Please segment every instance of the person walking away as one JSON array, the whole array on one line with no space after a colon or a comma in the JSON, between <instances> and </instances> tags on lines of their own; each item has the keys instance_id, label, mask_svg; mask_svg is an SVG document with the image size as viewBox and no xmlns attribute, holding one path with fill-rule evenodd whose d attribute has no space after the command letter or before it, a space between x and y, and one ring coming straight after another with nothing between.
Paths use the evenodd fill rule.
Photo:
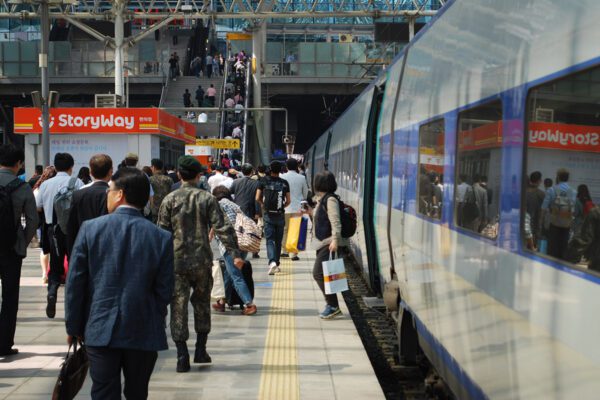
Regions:
<instances>
[{"instance_id":1,"label":"person walking away","mask_svg":"<svg viewBox=\"0 0 600 400\"><path fill-rule=\"evenodd\" d=\"M531 221L531 229L534 243L536 248L539 248L540 244L539 242L542 237L542 205L545 196L545 192L539 188L542 180L542 175L540 171L535 171L530 174L528 185L526 189L526 212L530 215Z\"/></svg>"},{"instance_id":2,"label":"person walking away","mask_svg":"<svg viewBox=\"0 0 600 400\"><path fill-rule=\"evenodd\" d=\"M313 187L316 193L317 202L313 214L315 238L313 246L316 250L316 258L313 269L313 277L325 297L326 306L319 316L323 319L331 319L341 314L337 294L325 294L324 276L322 262L341 256L345 259L345 265L349 265L352 261L352 255L347 238L342 237L342 227L339 203L335 193L337 185L334 175L328 171L323 171L315 175Z\"/></svg>"},{"instance_id":3,"label":"person walking away","mask_svg":"<svg viewBox=\"0 0 600 400\"><path fill-rule=\"evenodd\" d=\"M285 210L285 224L283 238L282 242L284 246L287 241L287 236L290 218L294 217L298 217L302 215L301 208L301 202L307 198L309 188L305 177L298 173L298 160L291 158L286 161L287 170L289 171L281 175L281 178L287 181L290 189L290 203ZM291 253L292 259L294 261L300 260L296 253ZM290 257L285 249L281 257Z\"/></svg>"},{"instance_id":4,"label":"person walking away","mask_svg":"<svg viewBox=\"0 0 600 400\"><path fill-rule=\"evenodd\" d=\"M36 203L38 210L44 212L45 221L48 238L51 244L50 261L50 273L48 277L48 289L46 313L48 318L55 318L58 289L61 283L61 277L64 272L64 261L66 256L68 259L68 244L66 234L61 228L55 215L55 209L54 202L59 191L66 192L72 192L79 189L83 186L83 182L76 177L71 177L74 164L74 158L68 153L57 153L54 158L54 165L57 171L57 175L53 178L46 181L39 187L39 191Z\"/></svg>"},{"instance_id":5,"label":"person walking away","mask_svg":"<svg viewBox=\"0 0 600 400\"><path fill-rule=\"evenodd\" d=\"M38 216L33 193L30 186L24 183L17 177L17 173L24 166L24 151L11 144L0 145L0 222L2 226L2 232L0 236L0 276L2 292L2 302L0 312L0 356L4 357L18 354L18 349L13 348L19 302L19 292L22 263L27 254L27 247L34 236L38 225ZM25 227L22 226L21 219L23 215L25 219Z\"/></svg>"},{"instance_id":6,"label":"person walking away","mask_svg":"<svg viewBox=\"0 0 600 400\"><path fill-rule=\"evenodd\" d=\"M177 76L178 72L178 62L173 53L171 57L168 62L169 62L169 66L170 78L174 81L176 81Z\"/></svg>"},{"instance_id":7,"label":"person walking away","mask_svg":"<svg viewBox=\"0 0 600 400\"><path fill-rule=\"evenodd\" d=\"M228 188L230 188L233 183L233 179L229 177L224 175L224 173L227 169L222 166L218 166L214 165L213 169L214 175L209 178L207 182L209 186L211 192L218 186L222 185Z\"/></svg>"},{"instance_id":8,"label":"person walking away","mask_svg":"<svg viewBox=\"0 0 600 400\"><path fill-rule=\"evenodd\" d=\"M567 169L561 168L557 171L556 184L547 190L542 205L543 214L549 214L548 245L548 255L561 259L565 259L567 249L569 240L570 230L573 220L574 211L576 200L576 192L568 185L569 173Z\"/></svg>"},{"instance_id":9,"label":"person walking away","mask_svg":"<svg viewBox=\"0 0 600 400\"><path fill-rule=\"evenodd\" d=\"M186 372L190 370L190 360L186 341L189 337L188 324L188 302L191 301L194 311L195 330L197 335L194 363L210 365L212 361L206 349L207 340L211 327L210 295L212 286L212 264L213 256L210 248L209 231L211 227L222 244L232 257L237 268L242 268L244 263L237 249L237 239L234 228L226 219L215 197L196 187L202 168L199 162L191 156L183 156L178 159L180 177L183 182L181 188L167 195L163 201L159 211L158 226L173 233L173 245L175 249L175 291L171 303L171 335L177 347L177 372ZM190 299L190 290L193 292Z\"/></svg>"},{"instance_id":10,"label":"person walking away","mask_svg":"<svg viewBox=\"0 0 600 400\"><path fill-rule=\"evenodd\" d=\"M190 68L192 72L192 74L198 78L200 77L201 65L202 64L201 60L199 56L197 56L191 61L190 66Z\"/></svg>"},{"instance_id":11,"label":"person walking away","mask_svg":"<svg viewBox=\"0 0 600 400\"><path fill-rule=\"evenodd\" d=\"M268 265L269 269L268 274L273 275L280 271L280 259L283 234L285 223L285 209L290 203L290 190L288 182L279 176L282 166L279 161L272 161L270 165L270 174L260 181L256 196L256 200L261 206L263 210L264 231L267 242Z\"/></svg>"},{"instance_id":12,"label":"person walking away","mask_svg":"<svg viewBox=\"0 0 600 400\"><path fill-rule=\"evenodd\" d=\"M183 99L184 107L188 108L192 106L191 97L191 93L187 90L189 89L185 89L185 91L183 95Z\"/></svg>"},{"instance_id":13,"label":"person walking away","mask_svg":"<svg viewBox=\"0 0 600 400\"><path fill-rule=\"evenodd\" d=\"M198 104L198 107L202 107L203 97L204 99L204 93L205 93L201 85L199 85L198 88L195 93L195 98Z\"/></svg>"},{"instance_id":14,"label":"person walking away","mask_svg":"<svg viewBox=\"0 0 600 400\"><path fill-rule=\"evenodd\" d=\"M84 186L84 187L88 185L92 182L92 178L90 175L90 171L88 167L81 167L78 173L77 177L83 182Z\"/></svg>"},{"instance_id":15,"label":"person walking away","mask_svg":"<svg viewBox=\"0 0 600 400\"><path fill-rule=\"evenodd\" d=\"M478 217L473 221L471 229L476 232L480 233L487 224L488 214L488 204L487 191L481 184L481 178L479 175L475 175L473 179L474 183L472 187L475 197L476 204L478 209Z\"/></svg>"},{"instance_id":16,"label":"person walking away","mask_svg":"<svg viewBox=\"0 0 600 400\"><path fill-rule=\"evenodd\" d=\"M151 159L151 167L153 174L150 178L150 183L153 190L154 194L151 204L152 220L155 224L156 223L160 206L164 198L170 193L173 182L171 178L165 174L163 162L159 159Z\"/></svg>"},{"instance_id":17,"label":"person walking away","mask_svg":"<svg viewBox=\"0 0 600 400\"><path fill-rule=\"evenodd\" d=\"M213 57L209 54L207 54L205 59L206 65L206 72L205 76L209 79L212 77L213 67Z\"/></svg>"},{"instance_id":18,"label":"person walking away","mask_svg":"<svg viewBox=\"0 0 600 400\"><path fill-rule=\"evenodd\" d=\"M237 268L234 264L232 256L221 243L217 238L219 246L219 250L224 260L226 268L224 276L225 286L227 287L230 280L235 290L244 304L244 308L242 312L245 315L253 315L257 313L257 308L253 301L252 295L243 275L241 268ZM214 191L213 194L217 200L224 214L232 226L235 226L237 214L242 212L241 208L231 200L231 191L224 186L217 186ZM216 311L225 312L225 303L218 299L216 304L212 305ZM240 258L245 259L247 254L240 251Z\"/></svg>"},{"instance_id":19,"label":"person walking away","mask_svg":"<svg viewBox=\"0 0 600 400\"><path fill-rule=\"evenodd\" d=\"M113 172L113 166L112 159L107 154L98 154L91 157L89 162L91 174L93 178L91 185L73 193L72 203L69 214L67 233L67 238L69 254L71 254L78 233L81 226L85 221L108 214L107 201L107 191Z\"/></svg>"},{"instance_id":20,"label":"person walking away","mask_svg":"<svg viewBox=\"0 0 600 400\"><path fill-rule=\"evenodd\" d=\"M260 215L260 208L256 200L256 194L259 184L258 180L253 179L253 166L247 163L242 165L241 169L243 176L241 179L235 179L231 186L231 192L234 197L234 201L240 208L245 215L258 223ZM259 252L253 254L253 258L259 258Z\"/></svg>"},{"instance_id":21,"label":"person walking away","mask_svg":"<svg viewBox=\"0 0 600 400\"><path fill-rule=\"evenodd\" d=\"M76 240L71 258L65 297L65 320L69 343L84 340L89 360L89 372L92 379L91 399L121 399L121 373L124 377L124 396L129 399L146 399L148 395L148 385L157 357L157 352L168 348L165 326L168 304L172 297L174 284L173 269L173 248L171 234L144 219L140 211L148 201L150 184L142 172L134 168L123 167L112 178L107 195L107 207L109 214L83 223Z\"/></svg>"},{"instance_id":22,"label":"person walking away","mask_svg":"<svg viewBox=\"0 0 600 400\"><path fill-rule=\"evenodd\" d=\"M578 186L574 211L574 218L572 226L573 235L577 235L580 231L583 224L585 218L589 213L595 206L593 202L587 185L582 184Z\"/></svg>"},{"instance_id":23,"label":"person walking away","mask_svg":"<svg viewBox=\"0 0 600 400\"><path fill-rule=\"evenodd\" d=\"M45 219L43 211L38 213L39 226L38 231L38 236L40 244L40 264L42 271L42 277L44 285L48 283L48 276L51 247L50 238L47 231L47 226L45 223ZM56 170L53 165L45 168L40 179L36 183L33 188L33 192L36 203L39 196L39 188L43 182L56 176Z\"/></svg>"},{"instance_id":24,"label":"person walking away","mask_svg":"<svg viewBox=\"0 0 600 400\"><path fill-rule=\"evenodd\" d=\"M212 61L213 65L213 66L212 70L214 75L217 77L219 76L220 69L219 68L219 62L217 57L215 56Z\"/></svg>"},{"instance_id":25,"label":"person walking away","mask_svg":"<svg viewBox=\"0 0 600 400\"><path fill-rule=\"evenodd\" d=\"M216 96L217 92L213 84L210 84L210 87L207 89L206 94L211 105L212 106L214 107L216 103Z\"/></svg>"}]
</instances>

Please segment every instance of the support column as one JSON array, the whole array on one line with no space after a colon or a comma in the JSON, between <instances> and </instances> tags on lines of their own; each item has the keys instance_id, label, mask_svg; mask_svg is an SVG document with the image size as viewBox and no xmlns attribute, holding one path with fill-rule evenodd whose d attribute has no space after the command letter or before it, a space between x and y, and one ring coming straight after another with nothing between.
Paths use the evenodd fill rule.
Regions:
<instances>
[{"instance_id":1,"label":"support column","mask_svg":"<svg viewBox=\"0 0 600 400\"><path fill-rule=\"evenodd\" d=\"M253 81L253 107L258 108L268 106L267 104L262 104L262 84L261 80L263 71L263 64L265 56L264 50L266 45L266 23L263 21L257 24L252 34L252 66L256 68L252 75ZM260 149L260 159L263 164L267 164L270 160L272 151L271 123L270 112L256 112L254 115L258 141Z\"/></svg>"},{"instance_id":2,"label":"support column","mask_svg":"<svg viewBox=\"0 0 600 400\"><path fill-rule=\"evenodd\" d=\"M123 100L124 98L124 92L123 65L124 67L123 54L124 28L124 21L123 17L124 5L124 1L115 1L113 7L115 14L114 24L115 42L115 55L114 59L115 63L115 94L120 95Z\"/></svg>"},{"instance_id":3,"label":"support column","mask_svg":"<svg viewBox=\"0 0 600 400\"><path fill-rule=\"evenodd\" d=\"M413 37L414 39L415 31L415 18L413 17L408 17L409 29L409 41L412 41Z\"/></svg>"},{"instance_id":4,"label":"support column","mask_svg":"<svg viewBox=\"0 0 600 400\"><path fill-rule=\"evenodd\" d=\"M50 143L49 120L49 91L48 68L49 29L50 20L49 13L49 5L47 0L43 0L40 4L41 14L41 42L39 58L40 76L41 74L42 98L42 163L45 167L50 165Z\"/></svg>"}]
</instances>

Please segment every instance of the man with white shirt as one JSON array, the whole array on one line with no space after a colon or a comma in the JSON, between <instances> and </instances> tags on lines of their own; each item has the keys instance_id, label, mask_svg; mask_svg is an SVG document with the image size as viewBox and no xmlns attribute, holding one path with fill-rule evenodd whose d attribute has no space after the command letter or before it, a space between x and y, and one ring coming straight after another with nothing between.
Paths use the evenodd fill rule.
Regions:
<instances>
[{"instance_id":1,"label":"man with white shirt","mask_svg":"<svg viewBox=\"0 0 600 400\"><path fill-rule=\"evenodd\" d=\"M233 182L233 179L227 176L222 173L228 170L224 167L220 166L221 167L213 168L214 173L215 174L208 179L208 184L210 188L211 194L215 187L224 186L230 189Z\"/></svg>"},{"instance_id":2,"label":"man with white shirt","mask_svg":"<svg viewBox=\"0 0 600 400\"><path fill-rule=\"evenodd\" d=\"M73 157L68 153L57 153L54 158L54 165L57 172L56 176L42 183L40 187L36 200L36 205L39 212L44 212L46 231L50 235L49 240L51 244L50 261L50 272L48 276L48 290L46 314L50 318L54 318L56 310L56 302L58 289L61 283L61 277L64 271L64 260L68 255L68 246L66 232L63 232L59 226L54 211L54 199L61 189L66 188L73 188L73 190L77 190L83 187L83 182L76 177L70 177L73 171L74 161Z\"/></svg>"},{"instance_id":3,"label":"man with white shirt","mask_svg":"<svg viewBox=\"0 0 600 400\"><path fill-rule=\"evenodd\" d=\"M284 233L282 242L284 246L286 245L290 218L293 217L301 216L301 202L307 198L309 188L307 184L306 177L298 173L298 161L290 157L286 162L286 165L288 172L281 175L281 178L288 182L290 190L290 205L285 208L285 222ZM291 254L293 262L299 260L299 259L296 253ZM280 256L284 257L288 257L287 251Z\"/></svg>"}]
</instances>

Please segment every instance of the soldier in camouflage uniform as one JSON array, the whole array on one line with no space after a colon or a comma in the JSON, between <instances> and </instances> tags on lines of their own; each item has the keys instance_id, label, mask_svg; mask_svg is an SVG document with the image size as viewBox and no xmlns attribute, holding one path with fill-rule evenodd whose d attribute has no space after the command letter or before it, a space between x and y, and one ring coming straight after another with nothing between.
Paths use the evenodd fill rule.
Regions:
<instances>
[{"instance_id":1,"label":"soldier in camouflage uniform","mask_svg":"<svg viewBox=\"0 0 600 400\"><path fill-rule=\"evenodd\" d=\"M169 176L165 174L163 167L163 162L159 159L151 159L151 167L153 174L149 179L154 193L152 200L151 210L152 220L155 224L157 222L160 206L164 198L171 192L171 188L173 184L173 180Z\"/></svg>"},{"instance_id":2,"label":"soldier in camouflage uniform","mask_svg":"<svg viewBox=\"0 0 600 400\"><path fill-rule=\"evenodd\" d=\"M209 192L196 188L201 170L201 164L191 156L183 156L178 159L180 177L183 182L181 188L171 193L164 198L159 211L158 226L173 233L174 251L175 283L174 296L171 303L171 335L177 347L177 372L187 372L190 368L189 355L186 342L189 337L188 326L188 301L191 300L194 310L195 329L197 338L194 362L207 365L212 361L206 350L206 342L211 326L210 297L212 286L212 252L210 247L209 232L210 226L227 249L233 255L236 266L240 269L244 263L237 248L237 238L233 227L224 216L216 199ZM190 288L193 292L190 299Z\"/></svg>"}]
</instances>

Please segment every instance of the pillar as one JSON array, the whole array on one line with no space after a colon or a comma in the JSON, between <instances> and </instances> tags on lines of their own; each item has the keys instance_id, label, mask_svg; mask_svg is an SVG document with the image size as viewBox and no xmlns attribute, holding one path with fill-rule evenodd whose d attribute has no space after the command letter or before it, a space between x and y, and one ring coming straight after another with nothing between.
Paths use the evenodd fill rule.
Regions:
<instances>
[{"instance_id":1,"label":"pillar","mask_svg":"<svg viewBox=\"0 0 600 400\"><path fill-rule=\"evenodd\" d=\"M262 88L261 81L263 70L263 65L265 57L266 35L266 23L262 20L255 28L252 35L252 52L253 64L256 68L252 75L253 91L253 108L267 107L269 104L263 104L262 97ZM264 164L268 164L272 155L271 118L269 112L254 112L255 124L260 151L260 161Z\"/></svg>"},{"instance_id":2,"label":"pillar","mask_svg":"<svg viewBox=\"0 0 600 400\"><path fill-rule=\"evenodd\" d=\"M124 7L124 1L120 0L114 2L113 9L115 13L114 25L115 43L115 55L114 59L115 69L114 67L115 75L115 94L120 95L123 101L124 97L124 79L123 68L124 64L123 55L124 27L124 21L123 17Z\"/></svg>"}]
</instances>

